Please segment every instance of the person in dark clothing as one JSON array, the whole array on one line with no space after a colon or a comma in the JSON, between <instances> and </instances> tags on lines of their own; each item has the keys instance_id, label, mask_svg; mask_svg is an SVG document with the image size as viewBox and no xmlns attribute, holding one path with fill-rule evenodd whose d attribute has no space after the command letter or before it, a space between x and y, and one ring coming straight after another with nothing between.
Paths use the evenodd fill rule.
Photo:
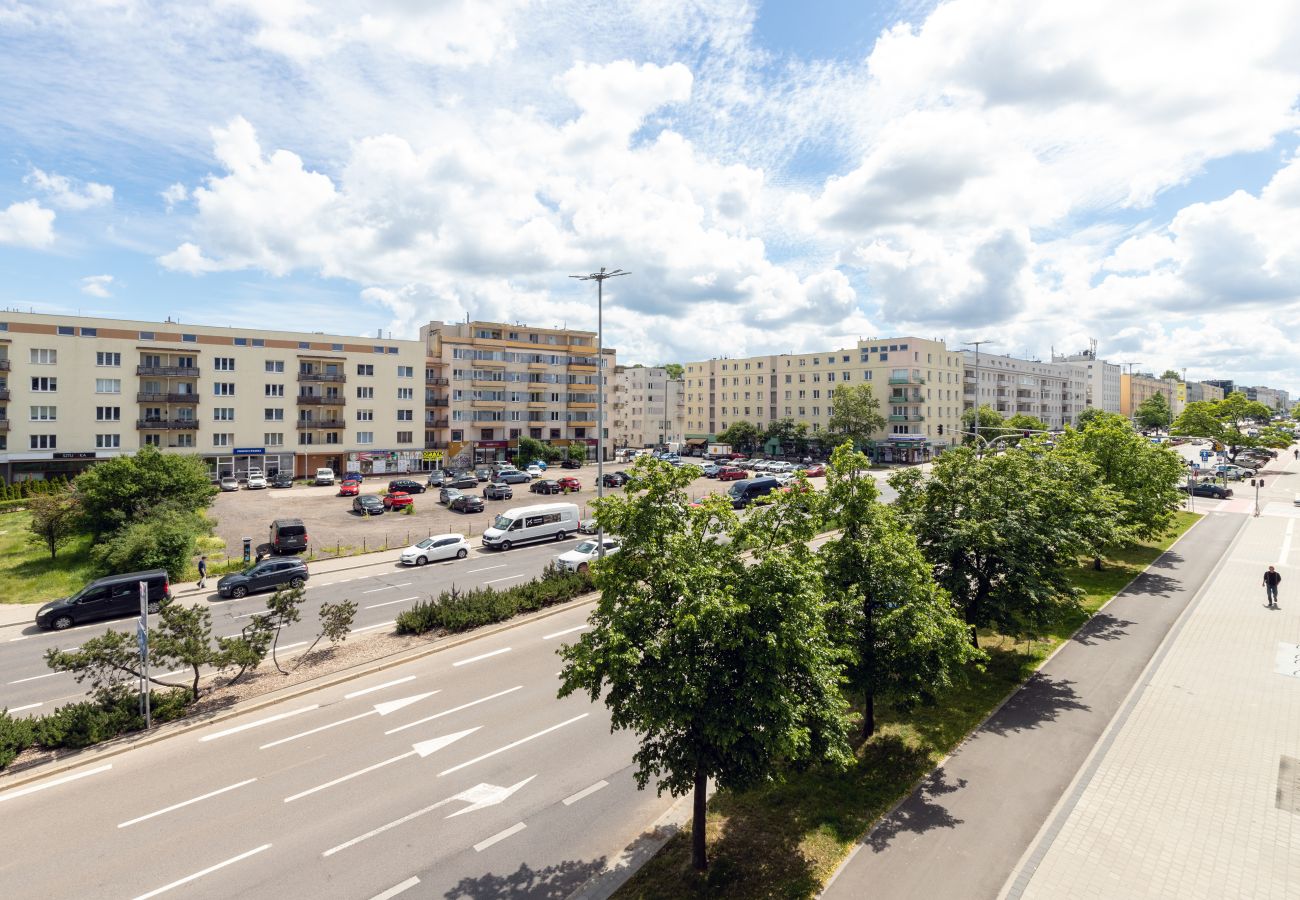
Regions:
<instances>
[{"instance_id":1,"label":"person in dark clothing","mask_svg":"<svg viewBox=\"0 0 1300 900\"><path fill-rule=\"evenodd\" d=\"M201 589L205 587L207 574L207 568L206 557L201 555L198 561L198 565L199 581L198 579L197 587Z\"/></svg>"},{"instance_id":2,"label":"person in dark clothing","mask_svg":"<svg viewBox=\"0 0 1300 900\"><path fill-rule=\"evenodd\" d=\"M1263 583L1266 588L1267 606L1270 608L1280 608L1277 603L1278 595L1278 586L1281 580L1281 575L1275 569L1275 567L1270 565L1264 574L1263 579Z\"/></svg>"}]
</instances>

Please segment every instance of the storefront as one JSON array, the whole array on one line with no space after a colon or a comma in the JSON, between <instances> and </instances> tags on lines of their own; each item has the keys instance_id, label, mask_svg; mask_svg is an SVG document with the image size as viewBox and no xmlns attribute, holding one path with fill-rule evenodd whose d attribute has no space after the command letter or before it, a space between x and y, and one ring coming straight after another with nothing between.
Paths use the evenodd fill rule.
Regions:
<instances>
[{"instance_id":1,"label":"storefront","mask_svg":"<svg viewBox=\"0 0 1300 900\"><path fill-rule=\"evenodd\" d=\"M334 451L323 453L304 453L296 456L296 477L305 478L313 477L317 469L324 468L329 468L337 474L344 472L345 455L340 451Z\"/></svg>"},{"instance_id":2,"label":"storefront","mask_svg":"<svg viewBox=\"0 0 1300 900\"><path fill-rule=\"evenodd\" d=\"M101 455L94 452L54 452L50 453L10 454L0 470L6 483L34 480L72 479L97 461L120 455L118 452L106 452Z\"/></svg>"},{"instance_id":3,"label":"storefront","mask_svg":"<svg viewBox=\"0 0 1300 900\"><path fill-rule=\"evenodd\" d=\"M498 441L475 441L473 462L475 466L492 464L506 461L511 449L508 441L502 440Z\"/></svg>"},{"instance_id":4,"label":"storefront","mask_svg":"<svg viewBox=\"0 0 1300 900\"><path fill-rule=\"evenodd\" d=\"M879 462L909 464L927 462L931 457L931 445L929 439L922 435L889 435L883 443L876 446L880 454Z\"/></svg>"},{"instance_id":5,"label":"storefront","mask_svg":"<svg viewBox=\"0 0 1300 900\"><path fill-rule=\"evenodd\" d=\"M295 472L295 453L267 453L266 448L234 448L229 455L205 455L203 459L208 469L209 476L215 480L222 477L233 476L239 479L246 479L250 470L256 469L269 478L282 471Z\"/></svg>"},{"instance_id":6,"label":"storefront","mask_svg":"<svg viewBox=\"0 0 1300 900\"><path fill-rule=\"evenodd\" d=\"M379 451L355 451L347 454L345 465L341 471L358 471L365 475L405 474L431 471L442 467L443 451L414 450L381 450Z\"/></svg>"}]
</instances>

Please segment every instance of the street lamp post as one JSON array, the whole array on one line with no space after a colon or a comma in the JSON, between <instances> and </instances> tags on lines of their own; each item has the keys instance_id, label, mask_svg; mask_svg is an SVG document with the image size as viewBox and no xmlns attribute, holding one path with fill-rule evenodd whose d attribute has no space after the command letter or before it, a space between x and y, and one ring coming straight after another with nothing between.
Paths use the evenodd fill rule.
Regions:
<instances>
[{"instance_id":1,"label":"street lamp post","mask_svg":"<svg viewBox=\"0 0 1300 900\"><path fill-rule=\"evenodd\" d=\"M603 282L609 278L631 274L619 268L608 272L604 266L598 272L585 275L572 275L568 277L584 281L596 280L598 287L597 372L598 377L597 454L597 502L603 498L604 411L603 392L605 377L603 355ZM598 522L597 538L598 548L598 557L604 558L603 530Z\"/></svg>"},{"instance_id":2,"label":"street lamp post","mask_svg":"<svg viewBox=\"0 0 1300 900\"><path fill-rule=\"evenodd\" d=\"M974 432L978 451L981 446L979 443L980 419L980 400L978 391L979 387L979 364L980 346L986 343L991 343L992 341L985 339L963 343L967 346L974 346L975 350L975 385L974 414Z\"/></svg>"}]
</instances>

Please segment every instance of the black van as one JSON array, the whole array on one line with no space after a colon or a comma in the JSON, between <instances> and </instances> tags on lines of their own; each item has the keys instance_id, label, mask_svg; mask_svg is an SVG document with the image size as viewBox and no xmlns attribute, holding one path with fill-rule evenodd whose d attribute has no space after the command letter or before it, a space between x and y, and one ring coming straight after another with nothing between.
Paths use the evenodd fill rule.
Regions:
<instances>
[{"instance_id":1,"label":"black van","mask_svg":"<svg viewBox=\"0 0 1300 900\"><path fill-rule=\"evenodd\" d=\"M272 552L277 554L286 553L297 553L306 550L309 539L306 528L301 519L292 518L288 519L277 519L271 523L268 544Z\"/></svg>"},{"instance_id":2,"label":"black van","mask_svg":"<svg viewBox=\"0 0 1300 900\"><path fill-rule=\"evenodd\" d=\"M780 482L771 477L757 477L752 479L745 479L735 482L731 487L728 492L734 509L740 509L749 505L759 498L765 496L780 486Z\"/></svg>"},{"instance_id":3,"label":"black van","mask_svg":"<svg viewBox=\"0 0 1300 900\"><path fill-rule=\"evenodd\" d=\"M161 603L171 598L168 575L164 569L146 571L106 577L95 580L71 597L50 602L40 607L35 620L37 626L44 629L63 630L75 625L97 620L138 615L140 607L139 584L142 580L148 584L148 613L158 613Z\"/></svg>"}]
</instances>

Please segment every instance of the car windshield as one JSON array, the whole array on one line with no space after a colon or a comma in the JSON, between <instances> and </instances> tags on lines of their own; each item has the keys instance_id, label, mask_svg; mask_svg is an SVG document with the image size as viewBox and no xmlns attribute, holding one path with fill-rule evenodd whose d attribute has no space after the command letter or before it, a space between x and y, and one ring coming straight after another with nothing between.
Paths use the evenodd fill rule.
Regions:
<instances>
[{"instance_id":1,"label":"car windshield","mask_svg":"<svg viewBox=\"0 0 1300 900\"><path fill-rule=\"evenodd\" d=\"M503 515L499 515L494 519L493 526L495 528L504 531L508 530L513 522L513 520L507 516Z\"/></svg>"},{"instance_id":2,"label":"car windshield","mask_svg":"<svg viewBox=\"0 0 1300 900\"><path fill-rule=\"evenodd\" d=\"M419 542L415 546L421 549L427 549L433 546L435 542L432 538L427 538Z\"/></svg>"},{"instance_id":3,"label":"car windshield","mask_svg":"<svg viewBox=\"0 0 1300 900\"><path fill-rule=\"evenodd\" d=\"M595 552L598 546L596 542L590 541L583 541L575 547L575 552L581 554L590 554Z\"/></svg>"}]
</instances>

